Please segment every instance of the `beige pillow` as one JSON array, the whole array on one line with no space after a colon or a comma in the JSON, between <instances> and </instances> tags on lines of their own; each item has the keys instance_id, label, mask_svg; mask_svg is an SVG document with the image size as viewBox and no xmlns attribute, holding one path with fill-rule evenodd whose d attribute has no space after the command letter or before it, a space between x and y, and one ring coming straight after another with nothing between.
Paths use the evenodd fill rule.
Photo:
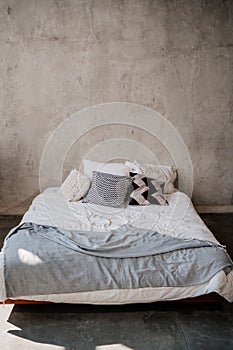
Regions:
<instances>
[{"instance_id":1,"label":"beige pillow","mask_svg":"<svg viewBox=\"0 0 233 350\"><path fill-rule=\"evenodd\" d=\"M92 172L95 171L116 175L123 176L128 176L129 174L127 166L123 163L104 163L92 161L84 159L83 162L83 173L88 177L91 179L92 179Z\"/></svg>"},{"instance_id":2,"label":"beige pillow","mask_svg":"<svg viewBox=\"0 0 233 350\"><path fill-rule=\"evenodd\" d=\"M90 186L91 181L90 180L87 176L83 175L82 173L75 169L73 169L63 183L61 187L61 190L63 194L67 201L77 201L81 199L87 192Z\"/></svg>"},{"instance_id":3,"label":"beige pillow","mask_svg":"<svg viewBox=\"0 0 233 350\"><path fill-rule=\"evenodd\" d=\"M174 192L174 183L176 179L177 175L177 171L176 167L172 166L160 165L149 164L136 161L126 161L125 164L127 167L129 172L135 172L133 173L143 174L147 177L153 178L154 179L162 183L164 183L164 193L167 194Z\"/></svg>"}]
</instances>

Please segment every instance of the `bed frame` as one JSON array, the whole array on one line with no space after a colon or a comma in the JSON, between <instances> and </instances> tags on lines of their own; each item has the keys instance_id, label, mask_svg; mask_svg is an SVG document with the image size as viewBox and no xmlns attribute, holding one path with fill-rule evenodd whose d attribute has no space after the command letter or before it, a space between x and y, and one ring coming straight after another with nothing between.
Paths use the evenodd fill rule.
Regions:
<instances>
[{"instance_id":1,"label":"bed frame","mask_svg":"<svg viewBox=\"0 0 233 350\"><path fill-rule=\"evenodd\" d=\"M222 297L216 293L213 292L208 294L192 298L188 298L177 300L165 301L168 302L179 302L183 303L184 302L188 302L193 303L191 302L199 303L197 302L201 303L205 302L206 303L214 303L218 302L219 303L226 302L226 300ZM2 302L0 302L0 304L54 304L54 302L44 301L36 301L19 299L17 300L10 299L6 299L4 303Z\"/></svg>"}]
</instances>

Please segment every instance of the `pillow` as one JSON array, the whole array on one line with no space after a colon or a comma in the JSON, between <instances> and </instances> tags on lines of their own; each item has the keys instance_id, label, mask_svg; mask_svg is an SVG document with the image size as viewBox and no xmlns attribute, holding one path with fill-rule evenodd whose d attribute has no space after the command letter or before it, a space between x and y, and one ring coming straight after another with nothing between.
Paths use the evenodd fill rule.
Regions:
<instances>
[{"instance_id":1,"label":"pillow","mask_svg":"<svg viewBox=\"0 0 233 350\"><path fill-rule=\"evenodd\" d=\"M111 174L123 176L129 176L129 172L127 166L123 163L104 163L96 162L84 159L83 162L83 173L91 179L92 177L92 172L95 171L99 171L99 172Z\"/></svg>"},{"instance_id":2,"label":"pillow","mask_svg":"<svg viewBox=\"0 0 233 350\"><path fill-rule=\"evenodd\" d=\"M133 173L143 174L147 177L153 178L154 179L162 183L164 183L164 188L163 193L167 193L166 194L174 192L174 183L176 179L177 175L177 171L176 167L173 166L157 165L142 163L136 161L132 162L130 161L126 161L125 164L127 167L129 172L135 172Z\"/></svg>"},{"instance_id":3,"label":"pillow","mask_svg":"<svg viewBox=\"0 0 233 350\"><path fill-rule=\"evenodd\" d=\"M154 179L146 177L144 174L139 174L130 172L130 176L132 176L133 180L131 188L132 190L130 194L130 200L129 205L148 205L152 204L163 205L168 205L168 203L164 195L163 196L164 183L160 183Z\"/></svg>"},{"instance_id":4,"label":"pillow","mask_svg":"<svg viewBox=\"0 0 233 350\"><path fill-rule=\"evenodd\" d=\"M73 169L65 180L61 186L61 189L63 194L67 201L77 201L83 197L87 192L90 186L90 179L86 176L84 175L80 172L75 169Z\"/></svg>"},{"instance_id":5,"label":"pillow","mask_svg":"<svg viewBox=\"0 0 233 350\"><path fill-rule=\"evenodd\" d=\"M122 176L105 173L93 171L92 180L92 184L90 189L86 196L83 200L84 203L89 203L118 208L125 208L128 203L130 190L130 186L132 182L132 178L127 176Z\"/></svg>"}]
</instances>

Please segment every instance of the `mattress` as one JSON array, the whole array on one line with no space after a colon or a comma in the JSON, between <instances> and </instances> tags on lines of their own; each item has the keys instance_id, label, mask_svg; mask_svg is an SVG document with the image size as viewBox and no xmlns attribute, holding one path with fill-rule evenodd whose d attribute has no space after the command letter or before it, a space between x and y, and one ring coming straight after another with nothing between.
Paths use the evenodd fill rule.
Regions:
<instances>
[{"instance_id":1,"label":"mattress","mask_svg":"<svg viewBox=\"0 0 233 350\"><path fill-rule=\"evenodd\" d=\"M219 243L197 214L193 206L189 197L184 193L177 191L167 196L169 206L162 206L152 205L143 207L137 206L129 206L124 209L112 208L89 204L85 204L80 201L76 202L67 202L64 198L59 188L54 187L46 190L34 199L29 209L25 214L20 224L27 222L32 222L41 225L55 226L69 230L102 231L109 231L128 224L137 227L155 230L161 234L173 236L177 238L206 240L215 243ZM24 296L18 296L14 299L22 299L42 301L73 303L110 304L118 304L152 302L164 300L176 300L189 297L194 297L212 292L216 292L232 303L233 299L233 271L226 275L224 271L219 271L212 279L205 283L186 287L166 287L104 290L74 293ZM3 274L3 254L1 251L0 256L0 301L6 298Z\"/></svg>"}]
</instances>

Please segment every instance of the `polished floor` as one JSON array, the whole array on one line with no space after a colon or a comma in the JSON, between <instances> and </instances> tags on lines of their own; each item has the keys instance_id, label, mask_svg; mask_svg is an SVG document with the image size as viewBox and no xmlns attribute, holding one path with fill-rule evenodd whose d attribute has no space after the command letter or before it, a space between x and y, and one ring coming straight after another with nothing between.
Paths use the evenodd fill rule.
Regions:
<instances>
[{"instance_id":1,"label":"polished floor","mask_svg":"<svg viewBox=\"0 0 233 350\"><path fill-rule=\"evenodd\" d=\"M104 306L52 304L48 305L6 305L0 307L0 327L1 331L0 344L0 350L31 349L48 349L113 350L122 349L147 350L156 349L173 350L186 349L191 350L198 349L205 350L216 349L233 350L233 305L227 303L182 303L172 302L166 303L141 304L121 306ZM228 247L229 254L233 257L233 214L202 214L203 219L221 243ZM2 241L8 230L19 222L20 217L12 216L0 217L0 237Z\"/></svg>"}]
</instances>

